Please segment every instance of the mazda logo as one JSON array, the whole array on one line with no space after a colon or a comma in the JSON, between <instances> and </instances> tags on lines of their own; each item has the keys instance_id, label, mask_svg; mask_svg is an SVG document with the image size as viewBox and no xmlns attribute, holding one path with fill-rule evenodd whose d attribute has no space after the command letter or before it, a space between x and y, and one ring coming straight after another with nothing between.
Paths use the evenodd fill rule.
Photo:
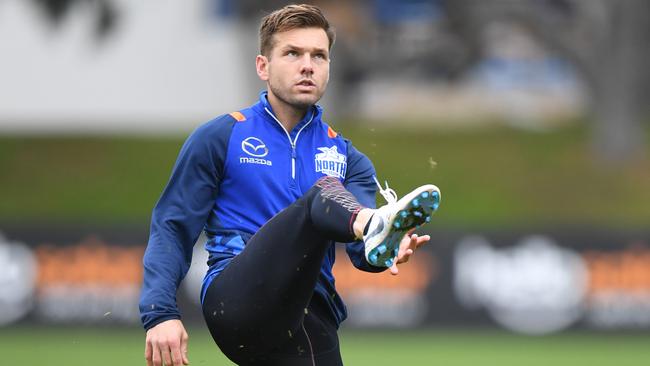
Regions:
<instances>
[{"instance_id":1,"label":"mazda logo","mask_svg":"<svg viewBox=\"0 0 650 366\"><path fill-rule=\"evenodd\" d=\"M265 157L268 153L268 149L263 141L258 138L254 137L249 137L242 141L241 146L243 151L247 154L251 156L260 158Z\"/></svg>"}]
</instances>

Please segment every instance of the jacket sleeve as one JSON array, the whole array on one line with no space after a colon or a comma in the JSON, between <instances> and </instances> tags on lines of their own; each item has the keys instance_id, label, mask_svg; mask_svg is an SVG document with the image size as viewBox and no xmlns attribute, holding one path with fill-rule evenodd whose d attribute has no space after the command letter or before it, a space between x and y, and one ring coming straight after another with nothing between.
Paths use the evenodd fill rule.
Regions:
<instances>
[{"instance_id":1,"label":"jacket sleeve","mask_svg":"<svg viewBox=\"0 0 650 366\"><path fill-rule=\"evenodd\" d=\"M347 146L347 168L346 177L344 183L345 188L352 193L363 206L370 208L376 208L376 183L374 182L375 170L371 161L354 147L349 140L346 140ZM346 244L346 250L349 257L354 266L361 270L369 272L382 272L387 268L373 266L369 264L365 258L365 252L363 240Z\"/></svg>"},{"instance_id":2,"label":"jacket sleeve","mask_svg":"<svg viewBox=\"0 0 650 366\"><path fill-rule=\"evenodd\" d=\"M181 149L167 185L153 210L148 244L143 258L144 272L139 308L144 329L148 329L163 321L181 318L176 302L177 288L189 269L193 247L200 234L213 207L216 198L225 160L228 140L233 126L234 118L227 115L208 122L194 131L186 141Z\"/></svg>"}]
</instances>

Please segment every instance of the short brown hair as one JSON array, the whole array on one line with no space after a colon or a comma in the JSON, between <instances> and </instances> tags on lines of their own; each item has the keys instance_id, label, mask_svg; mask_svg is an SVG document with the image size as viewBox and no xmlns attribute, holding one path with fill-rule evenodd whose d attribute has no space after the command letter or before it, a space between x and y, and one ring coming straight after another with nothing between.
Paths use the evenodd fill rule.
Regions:
<instances>
[{"instance_id":1,"label":"short brown hair","mask_svg":"<svg viewBox=\"0 0 650 366\"><path fill-rule=\"evenodd\" d=\"M269 14L262 19L262 23L260 29L260 54L268 56L274 45L273 38L274 34L300 28L311 28L309 27L321 28L325 31L329 40L329 48L330 50L335 40L335 32L324 15L320 8L313 5L306 4L288 5Z\"/></svg>"}]
</instances>

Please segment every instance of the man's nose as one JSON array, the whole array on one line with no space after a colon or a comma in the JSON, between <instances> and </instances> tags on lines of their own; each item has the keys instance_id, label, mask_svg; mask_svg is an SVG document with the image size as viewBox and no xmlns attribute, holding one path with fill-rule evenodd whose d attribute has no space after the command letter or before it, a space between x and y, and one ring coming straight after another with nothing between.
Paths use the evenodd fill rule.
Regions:
<instances>
[{"instance_id":1,"label":"man's nose","mask_svg":"<svg viewBox=\"0 0 650 366\"><path fill-rule=\"evenodd\" d=\"M302 58L301 63L301 75L302 73L306 73L310 74L313 73L313 65L312 61L311 54L307 53L305 53Z\"/></svg>"}]
</instances>

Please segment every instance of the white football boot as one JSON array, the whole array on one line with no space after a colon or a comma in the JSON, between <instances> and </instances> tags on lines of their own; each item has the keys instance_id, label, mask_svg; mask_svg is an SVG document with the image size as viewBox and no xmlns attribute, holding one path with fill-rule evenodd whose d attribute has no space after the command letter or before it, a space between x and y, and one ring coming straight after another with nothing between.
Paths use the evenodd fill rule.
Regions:
<instances>
[{"instance_id":1,"label":"white football boot","mask_svg":"<svg viewBox=\"0 0 650 366\"><path fill-rule=\"evenodd\" d=\"M429 222L433 213L438 209L441 197L440 190L434 185L429 184L418 187L405 196L398 200L395 191L389 188L387 182L384 190L375 177L381 195L386 199L387 204L375 210L373 216L371 217L367 233L362 237L365 244L365 253L366 259L371 265L379 267L390 267L393 263L398 254L400 243L407 231Z\"/></svg>"}]
</instances>

